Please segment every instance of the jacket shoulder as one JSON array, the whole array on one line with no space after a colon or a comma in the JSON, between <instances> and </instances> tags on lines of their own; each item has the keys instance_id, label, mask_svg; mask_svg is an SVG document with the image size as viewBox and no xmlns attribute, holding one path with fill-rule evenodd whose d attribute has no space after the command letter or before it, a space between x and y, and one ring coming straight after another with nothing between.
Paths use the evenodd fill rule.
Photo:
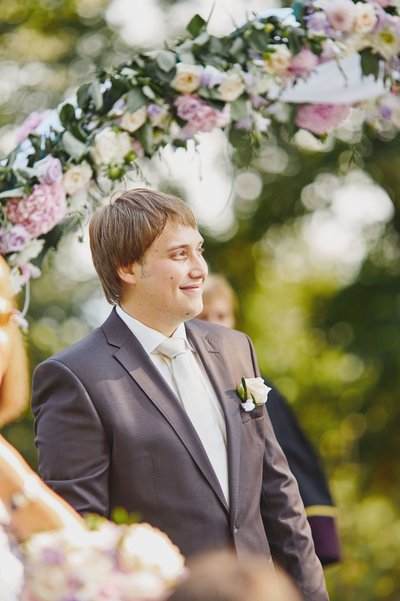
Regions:
<instances>
[{"instance_id":1,"label":"jacket shoulder","mask_svg":"<svg viewBox=\"0 0 400 601\"><path fill-rule=\"evenodd\" d=\"M186 323L189 327L205 336L211 335L222 341L234 341L244 343L249 341L249 337L244 333L238 330L233 329L202 320L192 319Z\"/></svg>"}]
</instances>

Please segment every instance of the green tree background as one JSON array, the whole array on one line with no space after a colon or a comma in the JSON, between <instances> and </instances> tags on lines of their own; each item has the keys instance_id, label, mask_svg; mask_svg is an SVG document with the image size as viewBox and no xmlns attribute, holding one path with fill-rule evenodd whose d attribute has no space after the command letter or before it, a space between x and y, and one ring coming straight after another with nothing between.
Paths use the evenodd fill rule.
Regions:
<instances>
[{"instance_id":1,"label":"green tree background","mask_svg":"<svg viewBox=\"0 0 400 601\"><path fill-rule=\"evenodd\" d=\"M234 188L235 224L234 235L214 236L206 227L207 258L212 270L225 273L237 291L241 307L239 328L249 333L256 344L261 369L287 397L305 431L322 457L338 507L338 520L343 549L343 562L325 570L332 601L397 601L400 595L400 502L399 435L400 342L399 237L400 230L399 137L381 140L367 133L355 148L342 140L314 150L288 142L284 129L274 131L256 157L249 159L245 141L238 141L235 172L256 174L262 190L255 200L246 199ZM0 147L5 151L17 126L31 111L54 107L94 73L94 66L118 64L133 52L105 20L106 0L0 0ZM45 262L43 277L34 283L29 314L30 328L27 341L32 370L39 361L87 334L93 325L82 307L99 293L99 286L92 276L78 280L61 269L73 249L67 238L58 254L50 254ZM392 202L392 215L379 224L369 224L362 232L365 250L357 264L346 268L346 257L329 261L311 252L304 236L304 227L318 213L328 210L334 193L353 173L363 173L387 192ZM36 464L30 411L21 420L5 428L5 435L35 468ZM166 12L179 2L162 3ZM179 185L166 180L165 188Z\"/></svg>"}]
</instances>

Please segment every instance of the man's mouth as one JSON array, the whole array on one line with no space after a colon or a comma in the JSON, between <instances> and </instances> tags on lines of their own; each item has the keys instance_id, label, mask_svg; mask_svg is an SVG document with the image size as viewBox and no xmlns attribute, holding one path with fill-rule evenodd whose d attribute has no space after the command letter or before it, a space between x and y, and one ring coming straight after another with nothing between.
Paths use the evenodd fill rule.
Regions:
<instances>
[{"instance_id":1,"label":"man's mouth","mask_svg":"<svg viewBox=\"0 0 400 601\"><path fill-rule=\"evenodd\" d=\"M198 283L200 284L193 284L185 286L180 286L180 289L184 291L191 292L191 291L195 292L202 291L202 284Z\"/></svg>"}]
</instances>

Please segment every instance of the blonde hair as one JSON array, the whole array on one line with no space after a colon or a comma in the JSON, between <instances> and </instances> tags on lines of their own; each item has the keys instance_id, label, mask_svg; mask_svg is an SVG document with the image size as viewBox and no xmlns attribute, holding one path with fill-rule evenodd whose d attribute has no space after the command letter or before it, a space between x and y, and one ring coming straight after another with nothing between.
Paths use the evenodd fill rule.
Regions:
<instances>
[{"instance_id":1,"label":"blonde hair","mask_svg":"<svg viewBox=\"0 0 400 601\"><path fill-rule=\"evenodd\" d=\"M27 406L29 394L29 374L27 357L21 333L17 325L12 319L12 315L14 306L9 266L0 255L0 427L21 415Z\"/></svg>"},{"instance_id":2,"label":"blonde hair","mask_svg":"<svg viewBox=\"0 0 400 601\"><path fill-rule=\"evenodd\" d=\"M232 309L233 314L237 313L239 305L236 294L233 288L225 277L219 274L210 274L206 279L203 290L203 302L206 303L215 298L222 298L227 301Z\"/></svg>"},{"instance_id":3,"label":"blonde hair","mask_svg":"<svg viewBox=\"0 0 400 601\"><path fill-rule=\"evenodd\" d=\"M187 578L180 584L172 594L168 601L302 601L302 597L289 577L281 569L272 567L265 558L254 554L249 554L239 559L234 552L226 551L215 551L199 556L188 564L189 569Z\"/></svg>"},{"instance_id":4,"label":"blonde hair","mask_svg":"<svg viewBox=\"0 0 400 601\"><path fill-rule=\"evenodd\" d=\"M152 190L143 188L138 188L125 192L107 205L96 211L91 218L89 228L90 244L93 262L104 291L107 300L112 304L119 304L122 292L122 282L117 273L118 268L128 266L132 263L142 260L146 251L161 233L169 220L174 221L181 225L196 228L197 224L192 211L188 205L177 197Z\"/></svg>"}]
</instances>

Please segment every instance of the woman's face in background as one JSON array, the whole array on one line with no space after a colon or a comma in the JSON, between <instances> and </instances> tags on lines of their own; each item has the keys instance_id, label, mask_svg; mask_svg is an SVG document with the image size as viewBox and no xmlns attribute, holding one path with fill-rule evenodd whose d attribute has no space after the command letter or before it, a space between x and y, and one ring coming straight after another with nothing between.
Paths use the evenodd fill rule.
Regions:
<instances>
[{"instance_id":1,"label":"woman's face in background","mask_svg":"<svg viewBox=\"0 0 400 601\"><path fill-rule=\"evenodd\" d=\"M203 310L197 317L197 318L230 328L234 328L235 322L234 313L231 301L224 297L216 297L212 296L209 298L203 298Z\"/></svg>"}]
</instances>

